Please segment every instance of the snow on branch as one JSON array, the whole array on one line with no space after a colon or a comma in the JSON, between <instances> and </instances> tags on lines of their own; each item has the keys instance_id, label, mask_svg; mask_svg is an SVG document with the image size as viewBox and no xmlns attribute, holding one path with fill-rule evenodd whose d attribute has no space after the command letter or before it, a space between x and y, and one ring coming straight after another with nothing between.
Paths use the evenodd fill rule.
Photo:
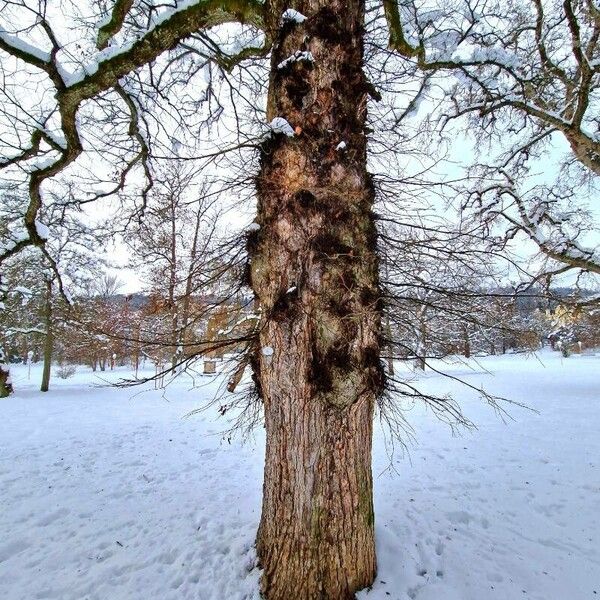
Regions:
<instances>
[{"instance_id":1,"label":"snow on branch","mask_svg":"<svg viewBox=\"0 0 600 600\"><path fill-rule=\"evenodd\" d=\"M121 45L108 46L108 42L122 27L129 8L129 0L115 0L111 18L100 26L97 43L100 49L89 63L74 73L69 73L57 59L59 47L49 24L43 18L39 21L52 43L53 49L50 55L37 49L4 30L0 29L0 49L45 71L56 88L55 97L62 130L60 134L52 135L39 129L32 130L30 143L19 155L0 161L0 168L16 164L37 156L44 138L60 156L51 160L42 160L29 171L29 204L25 213L25 226L29 237L13 244L0 253L0 264L24 248L33 245L43 248L45 241L43 231L38 230L36 223L42 203L42 184L71 165L83 153L83 145L77 125L77 113L82 103L118 86L122 78L152 61L194 33L227 23L251 24L261 30L265 30L264 17L265 6L261 0L186 0L164 11L150 23L147 30L142 36ZM132 136L140 142L141 129L135 126L136 116L131 103L120 93L130 110ZM140 159L143 165L145 148L143 144Z\"/></svg>"},{"instance_id":2,"label":"snow on branch","mask_svg":"<svg viewBox=\"0 0 600 600\"><path fill-rule=\"evenodd\" d=\"M46 335L46 330L39 326L34 327L26 328L17 327L13 327L6 330L5 336L10 337L19 334L27 335L31 334L35 334Z\"/></svg>"},{"instance_id":3,"label":"snow on branch","mask_svg":"<svg viewBox=\"0 0 600 600\"><path fill-rule=\"evenodd\" d=\"M279 63L277 67L279 69L283 69L287 67L296 62L303 62L301 61L312 63L314 62L314 57L310 51L298 51Z\"/></svg>"},{"instance_id":4,"label":"snow on branch","mask_svg":"<svg viewBox=\"0 0 600 600\"><path fill-rule=\"evenodd\" d=\"M264 28L263 19L263 4L257 0L246 0L242 3L237 0L189 0L176 7L162 13L143 36L120 46L116 45L103 49L85 66L73 74L64 73L65 85L69 88L76 87L83 100L88 99L113 86L118 79L153 60L163 52L172 48L175 44L199 30L207 29L226 23L251 23L260 29Z\"/></svg>"},{"instance_id":5,"label":"snow on branch","mask_svg":"<svg viewBox=\"0 0 600 600\"><path fill-rule=\"evenodd\" d=\"M44 68L51 62L51 54L32 45L20 38L7 32L7 31L0 27L0 48L8 53L33 65Z\"/></svg>"},{"instance_id":6,"label":"snow on branch","mask_svg":"<svg viewBox=\"0 0 600 600\"><path fill-rule=\"evenodd\" d=\"M44 240L48 240L50 234L48 226L44 224L38 220L35 220L35 225L37 233L40 238Z\"/></svg>"},{"instance_id":7,"label":"snow on branch","mask_svg":"<svg viewBox=\"0 0 600 600\"><path fill-rule=\"evenodd\" d=\"M487 4L472 0L466 0L451 8L442 0L424 4L412 0L383 0L383 10L389 33L389 49L405 58L409 70L434 77L443 85L446 101L439 122L445 125L452 119L471 117L483 124L482 135L504 141L511 132L513 163L525 164L548 139L547 132L559 131L570 147L571 158L595 175L600 175L600 135L598 131L597 103L600 67L600 13L591 2L581 4L568 0L554 4L536 0L524 4L498 3ZM456 84L448 87L449 76L455 79ZM513 119L523 122L515 129Z\"/></svg>"},{"instance_id":8,"label":"snow on branch","mask_svg":"<svg viewBox=\"0 0 600 600\"><path fill-rule=\"evenodd\" d=\"M282 15L282 22L290 22L300 24L306 21L307 17L298 11L294 9L287 9Z\"/></svg>"}]
</instances>

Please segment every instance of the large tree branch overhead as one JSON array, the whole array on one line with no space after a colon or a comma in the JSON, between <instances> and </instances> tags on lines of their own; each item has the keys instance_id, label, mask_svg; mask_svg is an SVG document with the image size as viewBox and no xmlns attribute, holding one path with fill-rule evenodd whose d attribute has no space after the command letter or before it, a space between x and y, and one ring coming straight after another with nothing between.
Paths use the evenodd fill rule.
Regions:
<instances>
[{"instance_id":1,"label":"large tree branch overhead","mask_svg":"<svg viewBox=\"0 0 600 600\"><path fill-rule=\"evenodd\" d=\"M133 0L116 0L110 14L110 18L101 26L99 28L96 43L97 47L101 50L107 47L112 37L118 33L122 28L126 17L133 5Z\"/></svg>"},{"instance_id":2,"label":"large tree branch overhead","mask_svg":"<svg viewBox=\"0 0 600 600\"><path fill-rule=\"evenodd\" d=\"M512 184L499 195L513 197L514 215L501 210L508 240L518 230L526 235L546 258L585 273L598 273L598 254L586 248L595 241L590 217L582 233L578 223L583 213L563 218L564 206L572 202L576 194L593 202L598 197L585 187L600 175L600 112L598 102L600 95L600 12L593 2L530 0L520 3L468 0L450 6L443 0L425 5L414 1L383 0L383 16L387 27L389 54L397 56L398 71L407 78L429 80L438 87L428 117L437 122L441 131L451 123L452 131L461 134L467 129L482 163L469 170L475 176L474 195L484 196L482 180L507 175ZM542 201L544 208L543 234L539 223L528 217ZM495 203L492 210L479 212L476 217L485 219L497 214ZM532 181L532 172L541 173L545 183ZM561 197L560 203L545 202L556 193Z\"/></svg>"},{"instance_id":3,"label":"large tree branch overhead","mask_svg":"<svg viewBox=\"0 0 600 600\"><path fill-rule=\"evenodd\" d=\"M533 120L541 127L552 128L562 133L569 144L576 160L596 175L600 175L600 136L598 132L598 117L592 104L600 82L600 17L593 3L576 3L566 0L560 5L551 5L541 0L531 0L515 7L495 3L483 4L474 0L469 0L450 17L448 10L440 5L438 10L426 10L413 2L403 3L401 11L397 0L383 0L384 12L389 29L389 48L411 61L422 71L433 72L443 77L453 74L459 78L459 84L451 93L457 112L463 114L470 112L495 120L499 129L511 112Z\"/></svg>"},{"instance_id":4,"label":"large tree branch overhead","mask_svg":"<svg viewBox=\"0 0 600 600\"><path fill-rule=\"evenodd\" d=\"M98 51L86 65L74 73L70 73L60 62L57 42L45 17L38 18L38 23L46 32L54 47L50 53L33 46L19 37L0 28L0 50L45 72L53 83L63 139L59 145L51 138L50 146L59 153L55 160L32 167L29 177L29 203L25 216L25 225L28 236L11 245L0 254L0 263L29 245L43 246L46 240L39 232L36 222L42 203L41 187L46 180L60 173L81 155L83 148L77 125L77 114L82 103L114 88L123 99L123 91L119 84L120 79L153 61L194 33L227 23L249 24L259 29L264 29L264 4L257 0L200 0L192 3L186 2L161 14L140 38L122 45L109 45L122 27L132 6L131 0L116 0L110 19L99 28L96 36ZM48 140L48 133L37 128L32 131L29 145L18 155L0 159L0 169L25 161L36 155L42 139ZM138 130L129 130L138 143L141 139ZM146 153L143 142L140 156Z\"/></svg>"}]
</instances>

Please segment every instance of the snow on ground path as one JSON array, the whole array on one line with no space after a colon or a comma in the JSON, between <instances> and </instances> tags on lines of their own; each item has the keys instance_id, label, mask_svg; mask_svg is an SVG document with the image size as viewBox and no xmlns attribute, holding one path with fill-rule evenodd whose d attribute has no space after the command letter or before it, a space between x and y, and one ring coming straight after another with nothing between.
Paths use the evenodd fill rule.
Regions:
<instances>
[{"instance_id":1,"label":"snow on ground path","mask_svg":"<svg viewBox=\"0 0 600 600\"><path fill-rule=\"evenodd\" d=\"M252 546L259 518L264 440L260 430L255 445L228 444L211 434L227 427L207 413L182 419L210 394L210 387L191 391L183 380L167 391L168 403L155 391L134 397L132 391L89 387L94 375L81 369L73 379L54 382L54 390L43 396L24 380L25 370L12 369L18 394L0 404L0 596L7 600L229 600L258 599L256 571ZM473 384L530 404L540 414L513 408L514 422L504 424L472 394L439 376L426 373L418 384L431 393L454 391L480 429L457 438L419 406L406 409L419 441L407 457L394 456L395 474L386 469L390 463L379 430L374 447L375 503L379 574L372 590L359 593L360 600L518 600L583 600L600 598L600 435L600 356L575 356L563 361L559 354L544 353L541 360L519 356L495 357L450 368Z\"/></svg>"},{"instance_id":2,"label":"snow on ground path","mask_svg":"<svg viewBox=\"0 0 600 600\"><path fill-rule=\"evenodd\" d=\"M446 427L416 407L406 415L415 427L419 445L410 451L411 467L406 458L394 460L398 476L383 475L375 478L375 507L379 573L373 591L359 596L371 600L535 600L584 600L600 598L600 366L600 356L573 356L564 361L558 353L544 352L540 358L522 356L490 357L480 362L482 368L470 361L471 370L460 364L449 370L472 383L535 408L539 414L514 407L509 409L515 421L504 424L482 402L439 376L426 375L421 384L431 393L455 392L456 397L469 396L462 404L467 415L478 425L478 431L453 438ZM374 469L375 476L390 465L379 438L376 442ZM493 376L485 373L485 367L495 372Z\"/></svg>"},{"instance_id":3,"label":"snow on ground path","mask_svg":"<svg viewBox=\"0 0 600 600\"><path fill-rule=\"evenodd\" d=\"M23 392L0 406L0 596L4 600L138 600L257 598L257 572L249 573L255 562L252 548L259 516L262 469L254 448L222 443L219 436L208 435L224 428L197 417L182 418L200 404L198 398L209 391L190 393L183 387L168 392L169 403L153 392L132 398L133 390L91 389L67 381L46 395Z\"/></svg>"}]
</instances>

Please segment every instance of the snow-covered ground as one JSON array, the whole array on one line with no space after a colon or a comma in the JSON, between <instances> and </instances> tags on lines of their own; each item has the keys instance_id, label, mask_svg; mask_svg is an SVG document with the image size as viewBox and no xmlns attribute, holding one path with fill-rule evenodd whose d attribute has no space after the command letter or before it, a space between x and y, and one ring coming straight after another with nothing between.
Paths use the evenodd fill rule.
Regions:
<instances>
[{"instance_id":1,"label":"snow-covered ground","mask_svg":"<svg viewBox=\"0 0 600 600\"><path fill-rule=\"evenodd\" d=\"M253 542L259 518L264 440L262 430L250 444L223 441L219 433L228 426L211 411L184 418L215 390L215 382L200 377L201 388L193 389L189 377L176 381L165 392L93 387L101 381L83 367L69 380L55 379L48 395L37 392L38 371L29 382L24 367L12 369L17 394L0 402L0 599L5 600L236 600L258 598ZM567 359L548 352L536 357L506 356L451 366L450 370L475 385L528 404L539 413L512 407L513 421L504 423L471 392L434 373L421 376L419 384L426 392L454 393L479 430L456 437L419 405L406 410L419 442L407 455L389 458L381 432L376 432L374 462L376 518L379 571L374 588L360 593L361 600L480 600L496 599L581 600L600 597L600 356L574 356ZM126 373L122 371L102 375L113 381Z\"/></svg>"}]
</instances>

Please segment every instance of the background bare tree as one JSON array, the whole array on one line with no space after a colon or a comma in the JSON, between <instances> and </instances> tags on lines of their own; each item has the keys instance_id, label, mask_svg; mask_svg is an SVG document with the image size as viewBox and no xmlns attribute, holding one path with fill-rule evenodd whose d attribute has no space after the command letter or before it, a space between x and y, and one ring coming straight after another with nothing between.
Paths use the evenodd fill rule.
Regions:
<instances>
[{"instance_id":1,"label":"background bare tree","mask_svg":"<svg viewBox=\"0 0 600 600\"><path fill-rule=\"evenodd\" d=\"M159 182L149 195L144 218L133 227L125 239L132 252L131 266L141 275L152 294L163 296L165 309L170 313L170 321L168 338L172 356L171 362L173 367L184 358L186 345L191 343L190 332L196 323L193 312L194 306L202 295L207 297L216 290L216 281L221 273L215 253L217 246L217 226L219 218L218 197L211 192L206 181L199 183L194 181L193 172L174 162L161 169Z\"/></svg>"}]
</instances>

